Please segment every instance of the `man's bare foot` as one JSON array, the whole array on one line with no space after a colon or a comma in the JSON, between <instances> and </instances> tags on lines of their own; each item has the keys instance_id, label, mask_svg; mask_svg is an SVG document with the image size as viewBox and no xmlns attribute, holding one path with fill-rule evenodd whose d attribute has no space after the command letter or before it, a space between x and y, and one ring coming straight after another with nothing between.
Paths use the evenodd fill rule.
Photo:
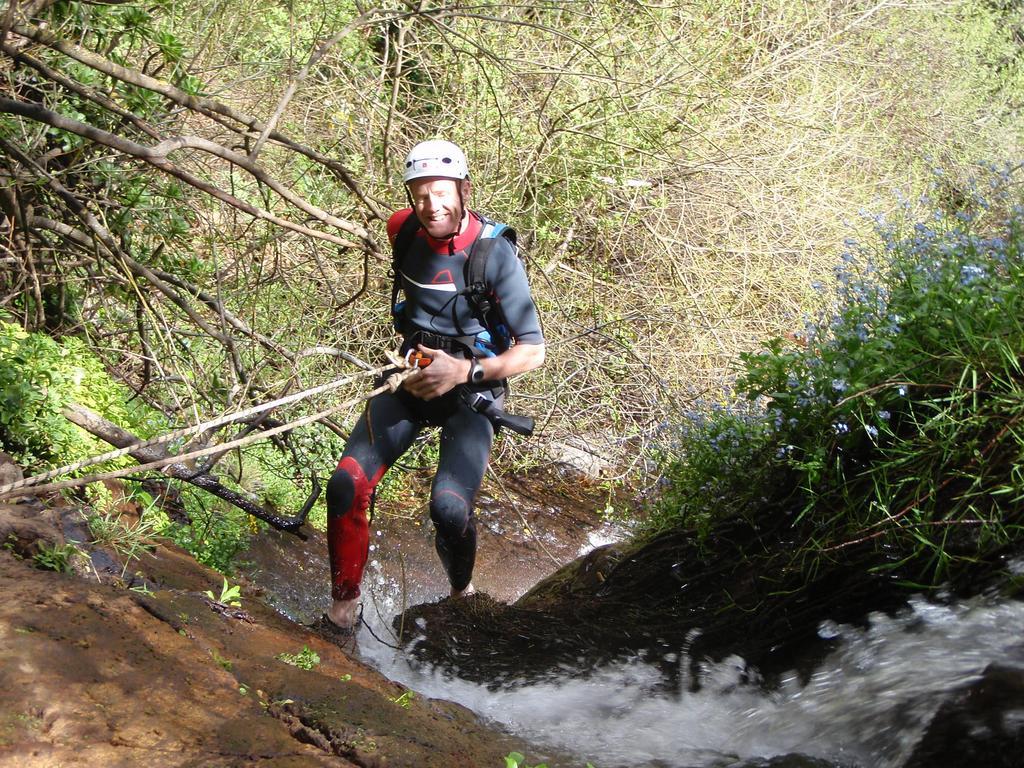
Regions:
<instances>
[{"instance_id":1,"label":"man's bare foot","mask_svg":"<svg viewBox=\"0 0 1024 768\"><path fill-rule=\"evenodd\" d=\"M329 620L341 629L352 629L357 621L359 602L358 597L350 600L334 600L332 604L328 609L326 614Z\"/></svg>"},{"instance_id":2,"label":"man's bare foot","mask_svg":"<svg viewBox=\"0 0 1024 768\"><path fill-rule=\"evenodd\" d=\"M472 583L469 583L464 589L460 590L456 590L453 588L450 593L450 597L457 598L467 597L471 595L475 594L475 589Z\"/></svg>"}]
</instances>

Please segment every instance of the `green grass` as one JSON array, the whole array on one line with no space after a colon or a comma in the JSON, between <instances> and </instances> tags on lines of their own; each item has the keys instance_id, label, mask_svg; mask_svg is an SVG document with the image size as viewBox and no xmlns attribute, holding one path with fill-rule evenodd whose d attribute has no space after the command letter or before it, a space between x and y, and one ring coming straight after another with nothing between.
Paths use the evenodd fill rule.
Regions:
<instances>
[{"instance_id":1,"label":"green grass","mask_svg":"<svg viewBox=\"0 0 1024 768\"><path fill-rule=\"evenodd\" d=\"M320 664L321 660L318 654L304 645L302 651L294 654L286 652L279 653L275 658L287 664L306 670L311 670Z\"/></svg>"}]
</instances>

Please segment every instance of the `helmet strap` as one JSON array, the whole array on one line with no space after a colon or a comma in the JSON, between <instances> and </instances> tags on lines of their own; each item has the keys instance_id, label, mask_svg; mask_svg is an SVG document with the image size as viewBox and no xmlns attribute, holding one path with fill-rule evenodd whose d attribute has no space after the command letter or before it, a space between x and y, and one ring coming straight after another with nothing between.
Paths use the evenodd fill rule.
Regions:
<instances>
[{"instance_id":1,"label":"helmet strap","mask_svg":"<svg viewBox=\"0 0 1024 768\"><path fill-rule=\"evenodd\" d=\"M447 236L448 241L449 255L453 256L455 252L454 242L460 233L463 227L463 222L466 220L468 212L462 201L461 186L459 191L461 214L462 214L454 232Z\"/></svg>"}]
</instances>

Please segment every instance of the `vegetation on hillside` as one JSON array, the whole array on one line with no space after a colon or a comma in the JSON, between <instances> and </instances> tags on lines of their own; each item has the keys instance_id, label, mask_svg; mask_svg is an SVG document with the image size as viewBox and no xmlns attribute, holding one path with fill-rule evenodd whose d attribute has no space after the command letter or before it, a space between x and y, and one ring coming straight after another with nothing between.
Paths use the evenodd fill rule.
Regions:
<instances>
[{"instance_id":1,"label":"vegetation on hillside","mask_svg":"<svg viewBox=\"0 0 1024 768\"><path fill-rule=\"evenodd\" d=\"M67 420L62 413L70 405L79 405L100 412L143 440L168 431L165 417L131 396L125 387L112 379L99 360L78 337L67 337L58 342L42 333L28 333L0 314L0 449L24 467L65 466L84 458L107 453L111 447ZM161 483L129 484L128 497L141 505L143 518L134 525L139 536L161 532L189 550L202 562L222 570L230 570L234 556L246 546L250 534L266 527L249 515L195 489L174 501L181 507L172 518L153 501L161 492ZM274 448L263 445L220 464L219 479L227 486L242 493L269 510L296 509L302 504L301 493L283 467L287 460ZM101 483L90 483L83 489L90 504L90 529L98 537L115 535L120 499L116 499ZM93 475L134 465L136 461L124 456L77 470L77 476ZM174 446L179 447L185 443L179 439Z\"/></svg>"},{"instance_id":2,"label":"vegetation on hillside","mask_svg":"<svg viewBox=\"0 0 1024 768\"><path fill-rule=\"evenodd\" d=\"M1019 175L1008 170L986 173L951 202L947 180L937 171L931 212L906 202L902 215L875 218L875 235L862 242L850 241L836 272L830 306L795 338L771 340L763 351L745 355L734 406L701 409L682 429L665 471L671 483L649 525L653 528L697 527L707 533L724 520L738 516L755 526L785 511L798 541L794 556L810 575L821 559L838 560L844 548L871 544L881 556L874 563L918 584L935 585L964 573L973 563L997 561L1001 553L1016 551L1024 539L1021 512L1024 495L1024 207Z\"/></svg>"},{"instance_id":3,"label":"vegetation on hillside","mask_svg":"<svg viewBox=\"0 0 1024 768\"><path fill-rule=\"evenodd\" d=\"M84 457L106 452L110 448L70 423L62 414L63 406L72 401L101 412L145 438L162 427L159 416L130 399L130 393L111 378L98 359L91 354L81 339L70 337L59 343L41 333L27 333L0 312L0 450L9 453L23 466L63 465ZM102 470L133 463L122 461L98 466Z\"/></svg>"},{"instance_id":4,"label":"vegetation on hillside","mask_svg":"<svg viewBox=\"0 0 1024 768\"><path fill-rule=\"evenodd\" d=\"M557 3L384 5L233 0L213 6L164 0L113 4L38 0L6 6L0 93L0 205L5 227L0 303L22 328L81 339L167 426L180 426L336 378L361 365L377 365L394 342L386 317L390 286L381 220L403 201L398 170L406 149L425 136L445 134L469 150L477 207L517 227L549 341L549 365L516 384L516 408L539 416L535 442L501 441L506 457L536 462L547 445L579 433L616 457L623 473L640 469L659 424L676 421L694 399L732 377L737 355L799 326L800 315L824 301L811 284L824 279L860 208L885 208L892 189L920 190L938 162L958 189L974 159L1012 157L1020 151L1021 54L1014 8L983 0L923 4L839 2ZM286 450L261 449L282 483L307 484L310 471L329 469L351 415L292 436ZM274 416L303 416L354 391L341 390ZM305 490L278 499L296 507Z\"/></svg>"}]
</instances>

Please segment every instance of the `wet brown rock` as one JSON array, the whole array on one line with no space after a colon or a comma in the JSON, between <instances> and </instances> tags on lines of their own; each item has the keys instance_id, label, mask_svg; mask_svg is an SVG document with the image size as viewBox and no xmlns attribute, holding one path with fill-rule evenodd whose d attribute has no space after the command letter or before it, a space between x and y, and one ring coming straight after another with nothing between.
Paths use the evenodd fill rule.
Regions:
<instances>
[{"instance_id":1,"label":"wet brown rock","mask_svg":"<svg viewBox=\"0 0 1024 768\"><path fill-rule=\"evenodd\" d=\"M23 471L10 455L4 452L0 452L0 486L7 485L24 479Z\"/></svg>"},{"instance_id":2,"label":"wet brown rock","mask_svg":"<svg viewBox=\"0 0 1024 768\"><path fill-rule=\"evenodd\" d=\"M960 766L985 766L989 768L1015 768L1021 765L1021 756L1024 749L1024 675L1019 668L994 664L986 668L979 678L964 685L946 700L936 713L904 768L954 768Z\"/></svg>"},{"instance_id":3,"label":"wet brown rock","mask_svg":"<svg viewBox=\"0 0 1024 768\"><path fill-rule=\"evenodd\" d=\"M203 594L208 589L219 595L222 576L195 564L183 551L161 544L130 567L141 572L148 594L37 568L6 550L0 556L0 711L0 765L30 768L46 766L358 766L362 768L501 765L505 754L525 745L483 725L466 709L408 694L401 685L388 681L344 649L287 620L243 592L241 608L220 605ZM307 670L284 662L281 654L297 655L308 649L320 659Z\"/></svg>"},{"instance_id":4,"label":"wet brown rock","mask_svg":"<svg viewBox=\"0 0 1024 768\"><path fill-rule=\"evenodd\" d=\"M56 512L37 505L14 505L0 502L0 544L5 550L23 558L33 558L43 549L61 545L64 541L58 524L59 516Z\"/></svg>"}]
</instances>

